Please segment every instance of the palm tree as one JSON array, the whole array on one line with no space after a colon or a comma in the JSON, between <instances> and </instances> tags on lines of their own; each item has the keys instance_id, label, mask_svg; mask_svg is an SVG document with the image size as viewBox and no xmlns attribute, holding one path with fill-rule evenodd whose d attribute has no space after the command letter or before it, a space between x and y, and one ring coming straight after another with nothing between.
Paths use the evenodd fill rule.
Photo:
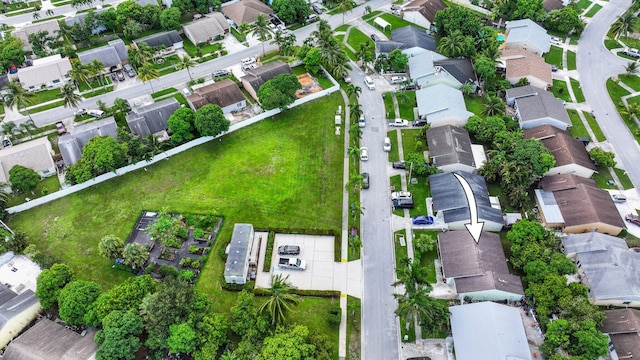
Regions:
<instances>
[{"instance_id":1,"label":"palm tree","mask_svg":"<svg viewBox=\"0 0 640 360\"><path fill-rule=\"evenodd\" d=\"M351 0L339 0L338 4L336 8L340 11L342 12L343 24L344 26L344 21L345 13L352 10L354 6L354 2Z\"/></svg>"},{"instance_id":2,"label":"palm tree","mask_svg":"<svg viewBox=\"0 0 640 360\"><path fill-rule=\"evenodd\" d=\"M625 74L630 76L638 73L640 69L639 70L638 63L634 61L633 62L629 62L626 66L624 66L626 72L625 73Z\"/></svg>"},{"instance_id":3,"label":"palm tree","mask_svg":"<svg viewBox=\"0 0 640 360\"><path fill-rule=\"evenodd\" d=\"M291 311L292 306L298 304L301 300L299 296L293 293L294 288L288 281L288 275L285 277L279 274L271 277L271 288L269 291L271 296L259 309L260 312L268 311L272 319L272 325L278 325L283 324L286 319L287 314Z\"/></svg>"},{"instance_id":4,"label":"palm tree","mask_svg":"<svg viewBox=\"0 0 640 360\"><path fill-rule=\"evenodd\" d=\"M461 31L455 30L448 36L442 37L438 46L438 50L445 56L454 58L461 56L464 51L464 44L465 38Z\"/></svg>"},{"instance_id":5,"label":"palm tree","mask_svg":"<svg viewBox=\"0 0 640 360\"><path fill-rule=\"evenodd\" d=\"M368 63L372 61L372 55L371 46L369 42L365 42L365 43L359 45L355 55L357 59L361 62L362 67L365 68Z\"/></svg>"},{"instance_id":6,"label":"palm tree","mask_svg":"<svg viewBox=\"0 0 640 360\"><path fill-rule=\"evenodd\" d=\"M348 241L349 249L351 251L355 254L359 252L359 251L362 246L362 242L361 238L357 235L350 237Z\"/></svg>"},{"instance_id":7,"label":"palm tree","mask_svg":"<svg viewBox=\"0 0 640 360\"><path fill-rule=\"evenodd\" d=\"M121 98L117 98L114 100L114 104L112 108L112 113L120 113L127 114L129 110L129 105L127 101Z\"/></svg>"},{"instance_id":8,"label":"palm tree","mask_svg":"<svg viewBox=\"0 0 640 360\"><path fill-rule=\"evenodd\" d=\"M156 51L150 46L143 42L137 44L138 53L140 58L138 59L140 60L139 64L142 64L153 58Z\"/></svg>"},{"instance_id":9,"label":"palm tree","mask_svg":"<svg viewBox=\"0 0 640 360\"><path fill-rule=\"evenodd\" d=\"M357 173L352 173L349 178L349 180L346 185L346 190L351 192L352 193L356 193L356 191L362 189L364 182L364 175L356 172Z\"/></svg>"},{"instance_id":10,"label":"palm tree","mask_svg":"<svg viewBox=\"0 0 640 360\"><path fill-rule=\"evenodd\" d=\"M348 75L348 74L352 69L351 65L348 63L350 60L346 55L342 49L340 49L340 55L335 59L335 63L331 70L331 74L335 77L341 79Z\"/></svg>"},{"instance_id":11,"label":"palm tree","mask_svg":"<svg viewBox=\"0 0 640 360\"><path fill-rule=\"evenodd\" d=\"M77 94L75 90L71 84L65 84L61 89L61 96L64 102L64 107L73 107L77 108L82 99L81 95Z\"/></svg>"},{"instance_id":12,"label":"palm tree","mask_svg":"<svg viewBox=\"0 0 640 360\"><path fill-rule=\"evenodd\" d=\"M394 294L394 296L398 301L398 306L395 312L399 316L405 317L405 321L408 323L412 323L419 319L421 314L424 311L425 305L429 303L429 293L431 290L431 286L427 284L421 284L412 289L407 287L403 294Z\"/></svg>"},{"instance_id":13,"label":"palm tree","mask_svg":"<svg viewBox=\"0 0 640 360\"><path fill-rule=\"evenodd\" d=\"M353 158L354 162L359 158L360 154L360 149L356 146L350 146L348 149L348 154Z\"/></svg>"},{"instance_id":14,"label":"palm tree","mask_svg":"<svg viewBox=\"0 0 640 360\"><path fill-rule=\"evenodd\" d=\"M97 77L101 79L103 78L103 74L105 66L100 60L96 59L95 58L92 62L87 65L86 66L88 70L92 77ZM102 85L102 81L100 81L101 86Z\"/></svg>"},{"instance_id":15,"label":"palm tree","mask_svg":"<svg viewBox=\"0 0 640 360\"><path fill-rule=\"evenodd\" d=\"M124 248L123 254L124 263L130 266L134 269L138 269L142 267L149 257L149 252L138 243L129 243Z\"/></svg>"},{"instance_id":16,"label":"palm tree","mask_svg":"<svg viewBox=\"0 0 640 360\"><path fill-rule=\"evenodd\" d=\"M186 69L188 74L191 81L193 81L192 77L190 73L190 68L195 67L196 63L192 58L187 55L186 55L179 57L179 61L176 65L176 69L178 70L182 70Z\"/></svg>"},{"instance_id":17,"label":"palm tree","mask_svg":"<svg viewBox=\"0 0 640 360\"><path fill-rule=\"evenodd\" d=\"M361 115L363 114L362 105L355 103L353 103L349 105L350 109L350 113L352 120L353 123L357 123Z\"/></svg>"},{"instance_id":18,"label":"palm tree","mask_svg":"<svg viewBox=\"0 0 640 360\"><path fill-rule=\"evenodd\" d=\"M34 94L30 92L23 88L19 82L12 81L5 87L7 94L5 97L5 103L9 108L16 106L19 111L21 107L25 109L30 120L32 120L27 107L33 104L34 100Z\"/></svg>"},{"instance_id":19,"label":"palm tree","mask_svg":"<svg viewBox=\"0 0 640 360\"><path fill-rule=\"evenodd\" d=\"M464 95L471 95L474 91L476 87L475 85L470 82L467 82L462 85L461 90Z\"/></svg>"},{"instance_id":20,"label":"palm tree","mask_svg":"<svg viewBox=\"0 0 640 360\"><path fill-rule=\"evenodd\" d=\"M60 38L65 42L66 42L73 45L74 41L72 33L72 27L68 25L64 22L61 22L59 28L60 26L59 30L55 30L57 36Z\"/></svg>"},{"instance_id":21,"label":"palm tree","mask_svg":"<svg viewBox=\"0 0 640 360\"><path fill-rule=\"evenodd\" d=\"M138 75L137 77L145 83L152 80L159 78L160 75L158 70L154 68L152 64L148 62L147 62L142 65L142 66L138 68ZM154 91L153 86L151 82L150 83L153 94Z\"/></svg>"},{"instance_id":22,"label":"palm tree","mask_svg":"<svg viewBox=\"0 0 640 360\"><path fill-rule=\"evenodd\" d=\"M19 127L20 131L24 133L26 132L29 136L31 139L32 137L31 130L33 130L37 129L37 126L36 126L34 121L32 120L28 120L25 122L20 124Z\"/></svg>"},{"instance_id":23,"label":"palm tree","mask_svg":"<svg viewBox=\"0 0 640 360\"><path fill-rule=\"evenodd\" d=\"M426 267L422 267L419 259L415 259L403 258L401 261L401 268L399 269L398 280L392 285L396 285L403 284L407 290L408 289L412 290L416 288L416 286L421 285L427 284L428 286L427 280L428 270Z\"/></svg>"},{"instance_id":24,"label":"palm tree","mask_svg":"<svg viewBox=\"0 0 640 360\"><path fill-rule=\"evenodd\" d=\"M632 29L636 21L636 18L632 12L626 12L617 19L611 26L611 31L616 35L616 39L623 35L628 36L629 31Z\"/></svg>"},{"instance_id":25,"label":"palm tree","mask_svg":"<svg viewBox=\"0 0 640 360\"><path fill-rule=\"evenodd\" d=\"M269 43L271 44L275 44L277 47L278 45L278 53L281 53L281 47L283 44L285 40L283 36L281 31L276 31L274 35L273 40Z\"/></svg>"},{"instance_id":26,"label":"palm tree","mask_svg":"<svg viewBox=\"0 0 640 360\"><path fill-rule=\"evenodd\" d=\"M323 43L331 39L333 40L331 27L326 19L321 19L317 24L317 29L313 31L309 36L314 39L316 44L320 48L324 47Z\"/></svg>"},{"instance_id":27,"label":"palm tree","mask_svg":"<svg viewBox=\"0 0 640 360\"><path fill-rule=\"evenodd\" d=\"M244 35L245 35L251 31L251 25L250 25L246 22L245 22L238 26L238 31Z\"/></svg>"},{"instance_id":28,"label":"palm tree","mask_svg":"<svg viewBox=\"0 0 640 360\"><path fill-rule=\"evenodd\" d=\"M499 97L495 96L487 95L483 104L483 108L481 114L487 116L492 116L503 115L505 111L504 106L505 108L505 103Z\"/></svg>"},{"instance_id":29,"label":"palm tree","mask_svg":"<svg viewBox=\"0 0 640 360\"><path fill-rule=\"evenodd\" d=\"M636 103L633 103L626 106L625 107L625 108L620 111L621 115L625 116L628 120L632 120L634 118L638 118L640 115L640 105Z\"/></svg>"},{"instance_id":30,"label":"palm tree","mask_svg":"<svg viewBox=\"0 0 640 360\"><path fill-rule=\"evenodd\" d=\"M79 84L82 82L86 83L92 90L91 85L89 81L90 75L89 71L86 66L85 66L79 61L75 61L77 62L72 63L72 67L70 71L69 70L69 75L71 79L76 85L79 89Z\"/></svg>"},{"instance_id":31,"label":"palm tree","mask_svg":"<svg viewBox=\"0 0 640 360\"><path fill-rule=\"evenodd\" d=\"M12 139L15 135L15 130L17 129L17 125L12 121L8 121L3 123L2 124L2 132L6 135L10 136Z\"/></svg>"},{"instance_id":32,"label":"palm tree","mask_svg":"<svg viewBox=\"0 0 640 360\"><path fill-rule=\"evenodd\" d=\"M98 248L99 250L99 254L108 260L112 261L122 256L124 248L124 243L121 239L114 235L106 235L100 240Z\"/></svg>"},{"instance_id":33,"label":"palm tree","mask_svg":"<svg viewBox=\"0 0 640 360\"><path fill-rule=\"evenodd\" d=\"M50 9L46 11L46 15L48 16L52 16L54 15L54 11L51 9Z\"/></svg>"},{"instance_id":34,"label":"palm tree","mask_svg":"<svg viewBox=\"0 0 640 360\"><path fill-rule=\"evenodd\" d=\"M354 222L357 216L358 215L364 215L364 211L365 209L359 201L355 201L357 202L351 203L350 208L351 215L353 216L353 217Z\"/></svg>"},{"instance_id":35,"label":"palm tree","mask_svg":"<svg viewBox=\"0 0 640 360\"><path fill-rule=\"evenodd\" d=\"M40 16L39 12L34 12L32 16L34 20L36 20L40 19L41 16Z\"/></svg>"},{"instance_id":36,"label":"palm tree","mask_svg":"<svg viewBox=\"0 0 640 360\"><path fill-rule=\"evenodd\" d=\"M348 84L345 91L349 99L352 99L354 96L355 95L356 100L362 92L362 88L353 84Z\"/></svg>"},{"instance_id":37,"label":"palm tree","mask_svg":"<svg viewBox=\"0 0 640 360\"><path fill-rule=\"evenodd\" d=\"M263 57L265 54L264 43L268 38L270 31L269 26L269 22L263 14L259 14L257 18L252 27L252 31L258 38L262 43L263 53Z\"/></svg>"},{"instance_id":38,"label":"palm tree","mask_svg":"<svg viewBox=\"0 0 640 360\"><path fill-rule=\"evenodd\" d=\"M355 123L350 126L349 132L352 142L353 140L354 145L357 145L358 141L356 140L362 138L363 132L359 125L360 124Z\"/></svg>"},{"instance_id":39,"label":"palm tree","mask_svg":"<svg viewBox=\"0 0 640 360\"><path fill-rule=\"evenodd\" d=\"M238 360L239 358L233 353L229 350L227 349L220 357L219 359L222 360Z\"/></svg>"}]
</instances>

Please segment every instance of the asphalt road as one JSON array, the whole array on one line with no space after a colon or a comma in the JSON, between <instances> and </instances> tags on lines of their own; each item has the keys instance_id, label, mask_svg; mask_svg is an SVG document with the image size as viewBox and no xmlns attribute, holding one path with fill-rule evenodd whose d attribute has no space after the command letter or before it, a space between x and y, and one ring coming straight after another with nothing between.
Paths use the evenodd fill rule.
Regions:
<instances>
[{"instance_id":1,"label":"asphalt road","mask_svg":"<svg viewBox=\"0 0 640 360\"><path fill-rule=\"evenodd\" d=\"M370 90L364 84L364 72L357 70L351 72L352 83L363 88L359 100L365 115L366 125L360 145L368 147L369 160L361 163L361 171L370 173L370 187L362 192L361 203L364 208L364 214L361 219L363 248L362 349L362 358L368 360L399 359L398 321L394 313L397 303L393 296L394 289L391 285L395 280L395 267L393 237L391 226L390 182L387 172L388 158L382 147L387 130L384 105L380 91ZM374 78L377 83L387 82L386 80Z\"/></svg>"},{"instance_id":2,"label":"asphalt road","mask_svg":"<svg viewBox=\"0 0 640 360\"><path fill-rule=\"evenodd\" d=\"M622 163L637 191L640 191L640 168L636 164L640 158L640 147L621 118L608 94L606 87L606 80L611 77L625 72L624 67L629 61L615 55L604 47L603 40L611 25L631 4L631 0L612 0L595 15L586 27L580 39L577 55L577 67L583 92L588 103L591 107L601 128L614 149L618 159Z\"/></svg>"}]
</instances>

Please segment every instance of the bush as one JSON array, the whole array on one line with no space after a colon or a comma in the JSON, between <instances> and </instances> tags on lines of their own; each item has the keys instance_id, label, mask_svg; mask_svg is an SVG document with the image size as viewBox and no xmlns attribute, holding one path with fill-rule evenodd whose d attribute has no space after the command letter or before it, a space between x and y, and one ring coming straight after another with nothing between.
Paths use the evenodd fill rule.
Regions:
<instances>
[{"instance_id":1,"label":"bush","mask_svg":"<svg viewBox=\"0 0 640 360\"><path fill-rule=\"evenodd\" d=\"M155 268L156 264L152 262L146 266L146 267L144 271L145 274L151 274Z\"/></svg>"},{"instance_id":2,"label":"bush","mask_svg":"<svg viewBox=\"0 0 640 360\"><path fill-rule=\"evenodd\" d=\"M330 311L330 313L327 318L329 325L333 327L339 327L341 320L342 313L340 307L332 307Z\"/></svg>"},{"instance_id":3,"label":"bush","mask_svg":"<svg viewBox=\"0 0 640 360\"><path fill-rule=\"evenodd\" d=\"M181 270L179 271L178 272L178 277L187 281L190 282L194 279L195 276L193 272L189 270Z\"/></svg>"},{"instance_id":4,"label":"bush","mask_svg":"<svg viewBox=\"0 0 640 360\"><path fill-rule=\"evenodd\" d=\"M170 276L176 276L178 275L178 271L173 267L169 265L161 265L158 271L159 274L164 277Z\"/></svg>"},{"instance_id":5,"label":"bush","mask_svg":"<svg viewBox=\"0 0 640 360\"><path fill-rule=\"evenodd\" d=\"M177 231L177 233L176 235L180 238L184 240L188 239L188 229L184 227L180 227Z\"/></svg>"},{"instance_id":6,"label":"bush","mask_svg":"<svg viewBox=\"0 0 640 360\"><path fill-rule=\"evenodd\" d=\"M190 266L195 269L198 269L202 266L201 265L200 261L196 259L192 259Z\"/></svg>"},{"instance_id":7,"label":"bush","mask_svg":"<svg viewBox=\"0 0 640 360\"><path fill-rule=\"evenodd\" d=\"M189 267L191 264L191 259L186 257L184 258L183 258L179 261L179 265L185 267Z\"/></svg>"},{"instance_id":8,"label":"bush","mask_svg":"<svg viewBox=\"0 0 640 360\"><path fill-rule=\"evenodd\" d=\"M194 254L198 253L198 252L200 248L196 246L192 245L189 248L189 252L192 254Z\"/></svg>"},{"instance_id":9,"label":"bush","mask_svg":"<svg viewBox=\"0 0 640 360\"><path fill-rule=\"evenodd\" d=\"M177 238L175 237L171 237L165 240L165 246L173 248L179 248L182 246L182 242Z\"/></svg>"},{"instance_id":10,"label":"bush","mask_svg":"<svg viewBox=\"0 0 640 360\"><path fill-rule=\"evenodd\" d=\"M203 238L205 233L203 229L199 228L196 228L193 233L193 237L197 239L201 239Z\"/></svg>"},{"instance_id":11,"label":"bush","mask_svg":"<svg viewBox=\"0 0 640 360\"><path fill-rule=\"evenodd\" d=\"M263 271L267 271L266 272L270 271L272 258L274 244L275 232L273 231L269 231L268 235L267 244L264 261L263 267Z\"/></svg>"}]
</instances>

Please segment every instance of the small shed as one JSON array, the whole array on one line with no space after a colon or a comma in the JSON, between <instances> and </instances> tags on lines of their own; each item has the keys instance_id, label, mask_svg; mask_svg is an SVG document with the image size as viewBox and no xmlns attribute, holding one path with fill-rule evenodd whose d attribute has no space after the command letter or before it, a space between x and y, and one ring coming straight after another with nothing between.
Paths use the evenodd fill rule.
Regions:
<instances>
[{"instance_id":1,"label":"small shed","mask_svg":"<svg viewBox=\"0 0 640 360\"><path fill-rule=\"evenodd\" d=\"M374 19L374 23L382 28L383 30L387 28L387 27L391 27L391 24L382 18L380 17L378 17Z\"/></svg>"},{"instance_id":2,"label":"small shed","mask_svg":"<svg viewBox=\"0 0 640 360\"><path fill-rule=\"evenodd\" d=\"M245 284L247 279L252 248L254 237L254 230L252 224L235 224L231 240L229 246L229 250L225 266L224 276L226 283L237 284Z\"/></svg>"}]
</instances>

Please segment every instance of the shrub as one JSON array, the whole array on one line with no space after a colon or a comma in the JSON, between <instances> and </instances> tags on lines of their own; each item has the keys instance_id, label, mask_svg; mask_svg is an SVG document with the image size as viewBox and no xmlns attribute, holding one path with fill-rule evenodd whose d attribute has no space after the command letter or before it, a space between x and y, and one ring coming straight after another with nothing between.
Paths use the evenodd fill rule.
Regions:
<instances>
[{"instance_id":1,"label":"shrub","mask_svg":"<svg viewBox=\"0 0 640 360\"><path fill-rule=\"evenodd\" d=\"M178 274L177 270L173 267L169 265L161 265L158 271L159 274L164 277L171 276L177 276Z\"/></svg>"},{"instance_id":2,"label":"shrub","mask_svg":"<svg viewBox=\"0 0 640 360\"><path fill-rule=\"evenodd\" d=\"M177 231L177 233L176 235L180 238L186 240L188 237L188 229L184 227L180 227Z\"/></svg>"},{"instance_id":3,"label":"shrub","mask_svg":"<svg viewBox=\"0 0 640 360\"><path fill-rule=\"evenodd\" d=\"M333 327L339 327L341 320L342 313L340 307L332 307L330 311L330 313L327 318L329 325Z\"/></svg>"},{"instance_id":4,"label":"shrub","mask_svg":"<svg viewBox=\"0 0 640 360\"><path fill-rule=\"evenodd\" d=\"M191 263L191 267L195 269L199 269L201 266L201 265L200 261L196 259L192 259Z\"/></svg>"},{"instance_id":5,"label":"shrub","mask_svg":"<svg viewBox=\"0 0 640 360\"><path fill-rule=\"evenodd\" d=\"M191 265L191 259L186 257L184 258L182 258L179 263L180 266L187 267Z\"/></svg>"},{"instance_id":6,"label":"shrub","mask_svg":"<svg viewBox=\"0 0 640 360\"><path fill-rule=\"evenodd\" d=\"M152 262L145 267L144 273L147 274L151 274L155 268L156 264Z\"/></svg>"},{"instance_id":7,"label":"shrub","mask_svg":"<svg viewBox=\"0 0 640 360\"><path fill-rule=\"evenodd\" d=\"M182 242L177 238L175 237L171 237L165 240L165 245L168 247L175 248L179 248L182 246Z\"/></svg>"},{"instance_id":8,"label":"shrub","mask_svg":"<svg viewBox=\"0 0 640 360\"><path fill-rule=\"evenodd\" d=\"M192 254L194 254L198 253L198 252L200 248L196 246L192 245L189 248L189 252Z\"/></svg>"},{"instance_id":9,"label":"shrub","mask_svg":"<svg viewBox=\"0 0 640 360\"><path fill-rule=\"evenodd\" d=\"M178 272L178 277L185 280L189 282L193 280L195 276L193 272L189 270L181 270L179 271Z\"/></svg>"},{"instance_id":10,"label":"shrub","mask_svg":"<svg viewBox=\"0 0 640 360\"><path fill-rule=\"evenodd\" d=\"M198 239L202 239L203 238L205 233L203 229L199 228L196 228L193 233L194 238Z\"/></svg>"}]
</instances>

